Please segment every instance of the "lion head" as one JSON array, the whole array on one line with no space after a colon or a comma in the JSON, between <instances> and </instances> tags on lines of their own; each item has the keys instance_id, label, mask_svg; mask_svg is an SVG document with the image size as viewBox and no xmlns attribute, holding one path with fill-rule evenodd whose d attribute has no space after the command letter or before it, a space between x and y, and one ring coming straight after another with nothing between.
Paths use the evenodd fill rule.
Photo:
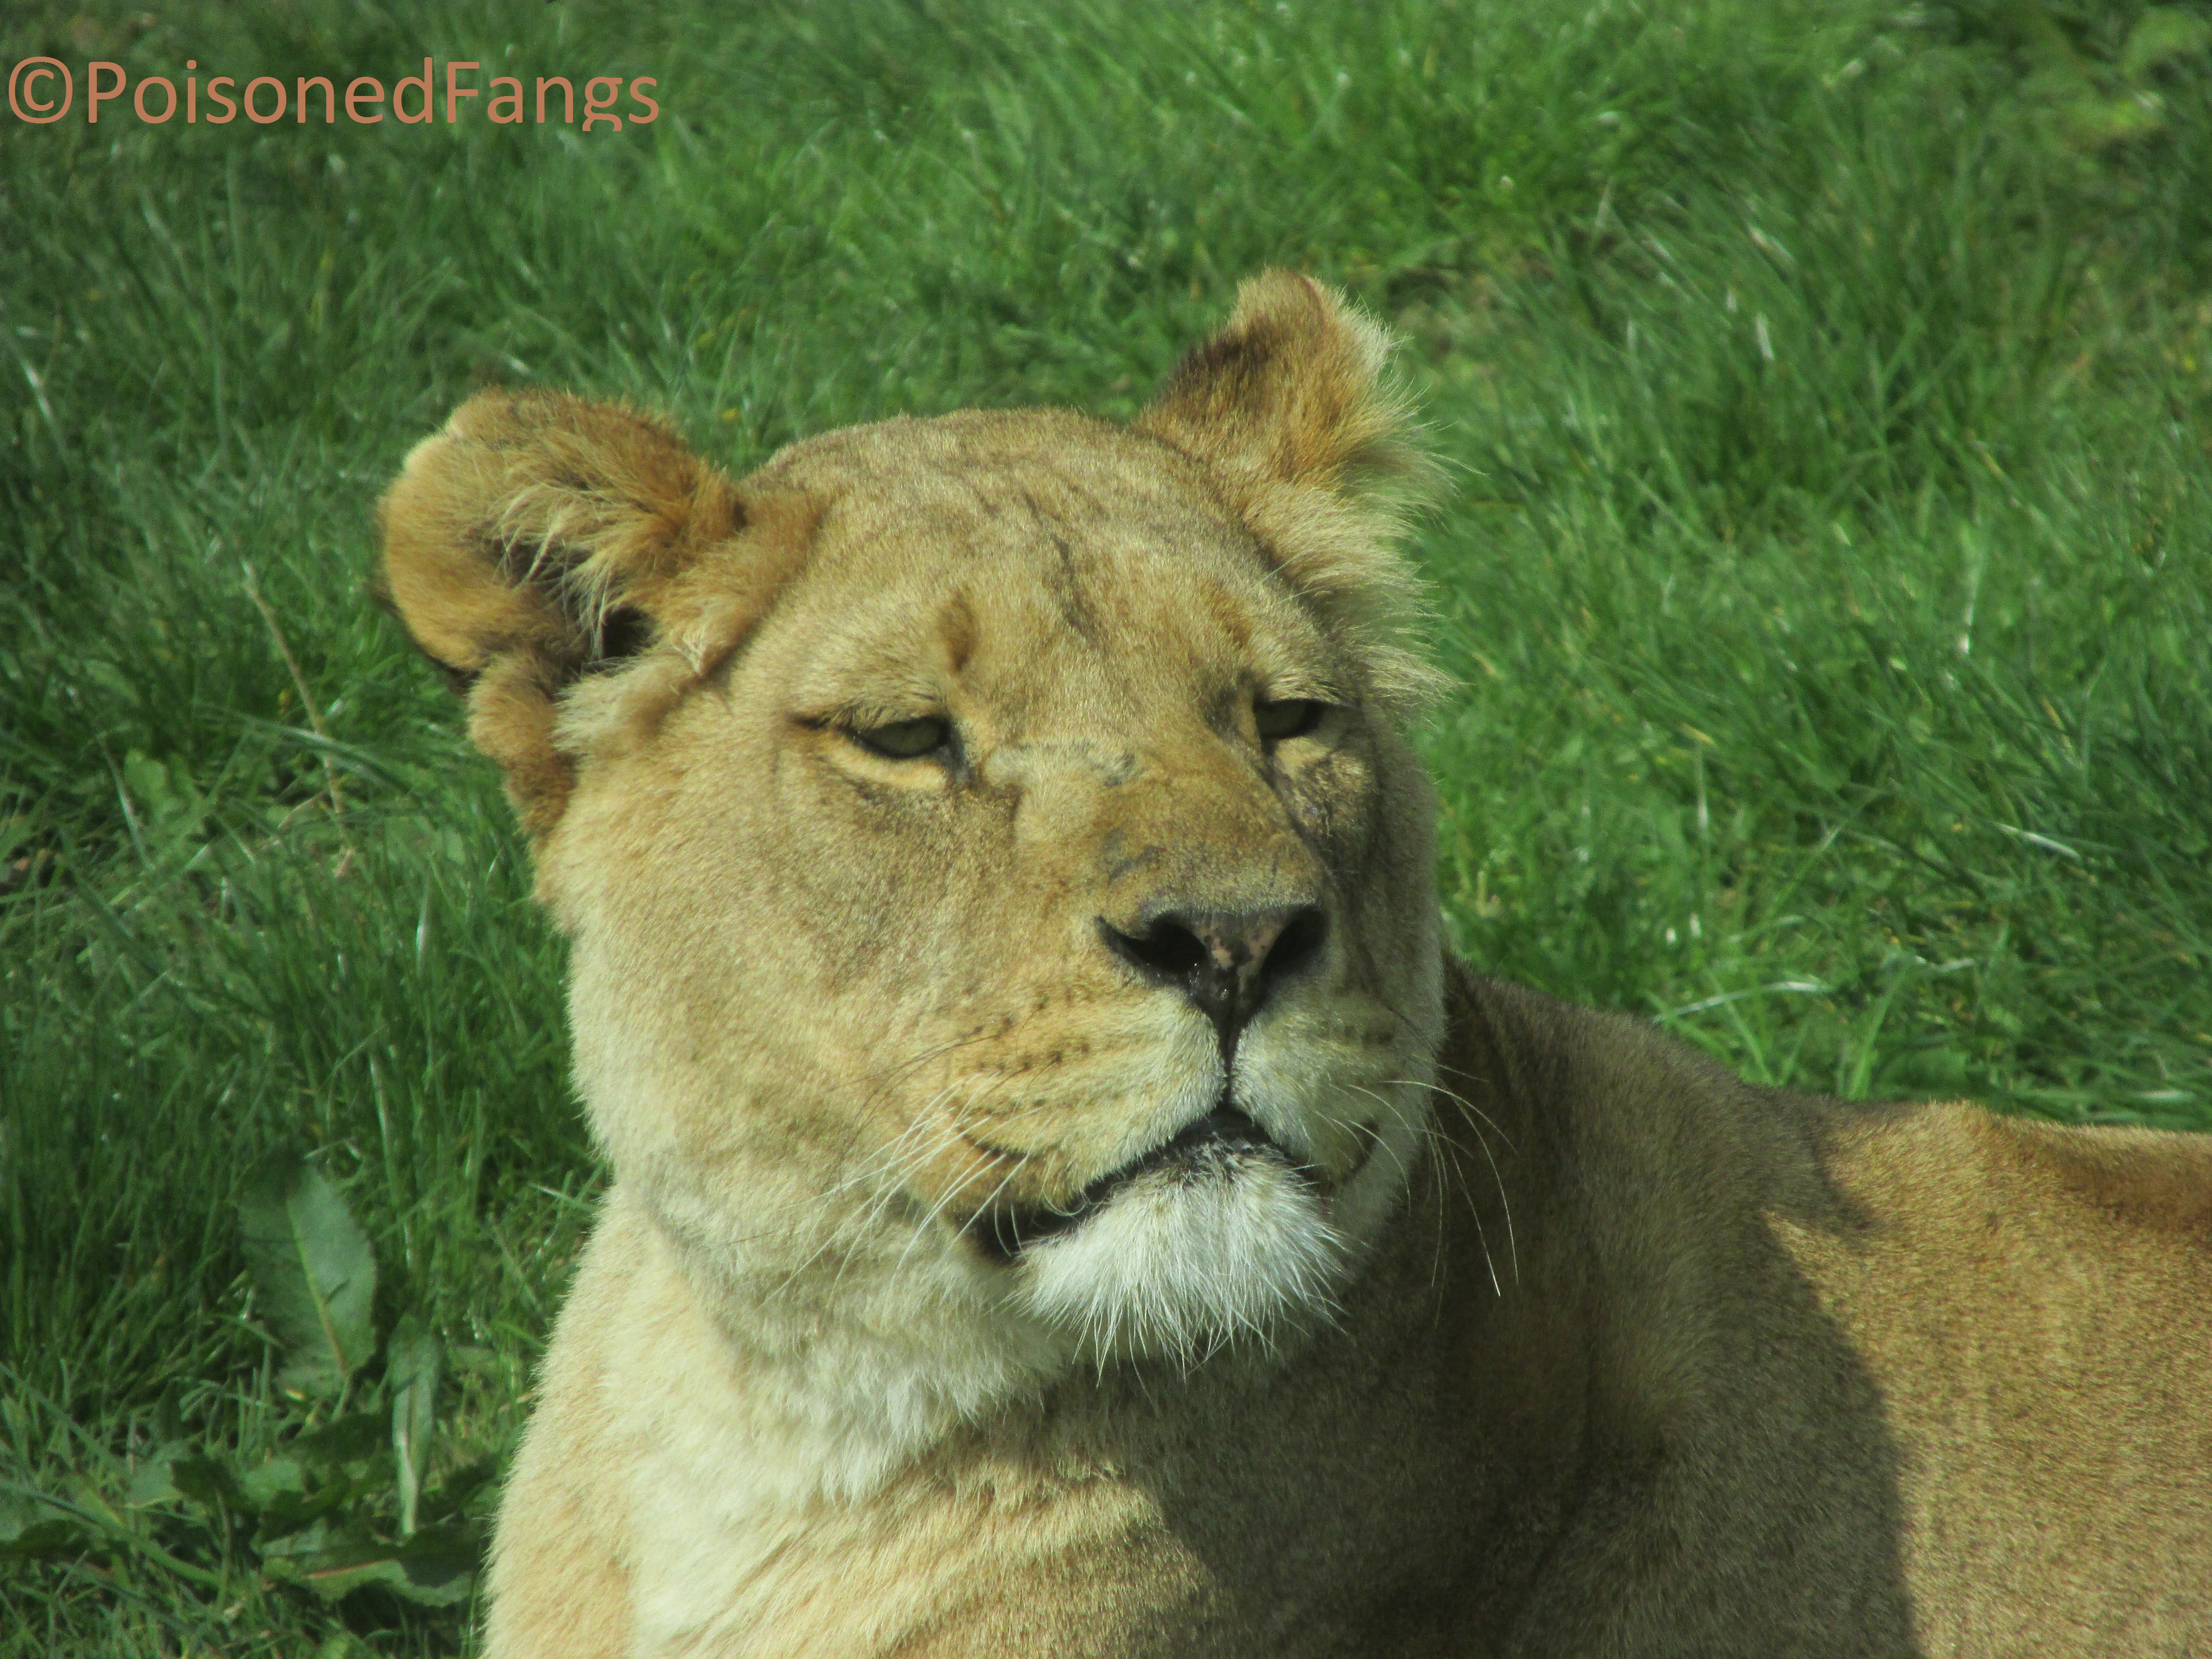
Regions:
<instances>
[{"instance_id":1,"label":"lion head","mask_svg":"<svg viewBox=\"0 0 2212 1659\"><path fill-rule=\"evenodd\" d=\"M1199 1356L1243 1333L1268 1338L1325 1310L1404 1191L1423 1130L1443 1014L1429 792L1401 727L1428 684L1405 632L1410 576L1388 544L1405 462L1380 374L1385 337L1328 289L1280 271L1248 283L1225 330L1195 349L1129 426L1049 409L892 420L800 441L733 483L651 417L560 394L486 392L413 453L381 507L389 593L418 642L465 689L473 740L499 763L533 847L539 893L571 939L575 1071L598 1141L701 1279L725 1292L733 1340L799 1355L826 1320L866 1325L887 1345L951 1345L976 1389L1089 1357Z\"/></svg>"}]
</instances>

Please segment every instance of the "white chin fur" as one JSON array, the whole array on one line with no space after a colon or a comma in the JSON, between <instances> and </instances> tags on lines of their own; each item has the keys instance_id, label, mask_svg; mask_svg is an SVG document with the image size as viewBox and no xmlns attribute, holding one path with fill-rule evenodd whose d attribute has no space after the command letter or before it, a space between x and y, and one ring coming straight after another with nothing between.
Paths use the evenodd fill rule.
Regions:
<instances>
[{"instance_id":1,"label":"white chin fur","mask_svg":"<svg viewBox=\"0 0 2212 1659\"><path fill-rule=\"evenodd\" d=\"M1035 1312L1077 1338L1091 1358L1167 1358L1193 1364L1243 1335L1269 1343L1285 1327L1328 1312L1349 1251L1307 1182L1273 1158L1209 1158L1193 1168L1153 1171L1132 1182L1073 1231L1029 1246L1022 1258L1023 1295Z\"/></svg>"}]
</instances>

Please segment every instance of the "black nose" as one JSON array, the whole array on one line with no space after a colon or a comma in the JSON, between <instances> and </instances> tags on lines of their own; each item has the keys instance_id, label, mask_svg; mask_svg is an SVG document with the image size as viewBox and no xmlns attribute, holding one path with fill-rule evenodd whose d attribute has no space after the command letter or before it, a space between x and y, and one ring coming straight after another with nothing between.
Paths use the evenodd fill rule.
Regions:
<instances>
[{"instance_id":1,"label":"black nose","mask_svg":"<svg viewBox=\"0 0 2212 1659\"><path fill-rule=\"evenodd\" d=\"M1140 916L1139 932L1124 932L1100 917L1097 928L1105 945L1153 983L1179 985L1217 1028L1225 1051L1232 1048L1237 1033L1264 1003L1272 988L1317 960L1327 933L1326 915L1316 906L1304 905L1225 913L1187 909L1169 909Z\"/></svg>"}]
</instances>

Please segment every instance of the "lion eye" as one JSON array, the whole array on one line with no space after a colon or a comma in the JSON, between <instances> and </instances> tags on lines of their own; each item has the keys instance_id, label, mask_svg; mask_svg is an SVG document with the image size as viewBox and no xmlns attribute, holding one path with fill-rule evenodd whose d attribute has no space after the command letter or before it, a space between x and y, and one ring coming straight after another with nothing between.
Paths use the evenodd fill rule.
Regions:
<instances>
[{"instance_id":1,"label":"lion eye","mask_svg":"<svg viewBox=\"0 0 2212 1659\"><path fill-rule=\"evenodd\" d=\"M1254 710L1258 735L1263 741L1272 743L1304 735L1319 725L1328 705L1308 698L1257 702Z\"/></svg>"},{"instance_id":2,"label":"lion eye","mask_svg":"<svg viewBox=\"0 0 2212 1659\"><path fill-rule=\"evenodd\" d=\"M879 755L894 759L921 758L947 746L952 734L949 721L939 716L927 716L850 732L853 738L862 746Z\"/></svg>"}]
</instances>

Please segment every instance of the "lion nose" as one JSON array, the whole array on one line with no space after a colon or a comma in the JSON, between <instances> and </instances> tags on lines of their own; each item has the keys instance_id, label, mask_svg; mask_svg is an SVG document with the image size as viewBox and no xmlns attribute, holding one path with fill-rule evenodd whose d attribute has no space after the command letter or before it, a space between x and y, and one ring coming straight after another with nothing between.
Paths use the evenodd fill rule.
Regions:
<instances>
[{"instance_id":1,"label":"lion nose","mask_svg":"<svg viewBox=\"0 0 2212 1659\"><path fill-rule=\"evenodd\" d=\"M1214 1024L1226 1050L1274 988L1316 960L1327 934L1327 915L1317 905L1263 908L1238 913L1174 908L1140 915L1138 932L1126 932L1100 917L1097 923L1101 938L1109 949L1154 984L1179 986Z\"/></svg>"}]
</instances>

